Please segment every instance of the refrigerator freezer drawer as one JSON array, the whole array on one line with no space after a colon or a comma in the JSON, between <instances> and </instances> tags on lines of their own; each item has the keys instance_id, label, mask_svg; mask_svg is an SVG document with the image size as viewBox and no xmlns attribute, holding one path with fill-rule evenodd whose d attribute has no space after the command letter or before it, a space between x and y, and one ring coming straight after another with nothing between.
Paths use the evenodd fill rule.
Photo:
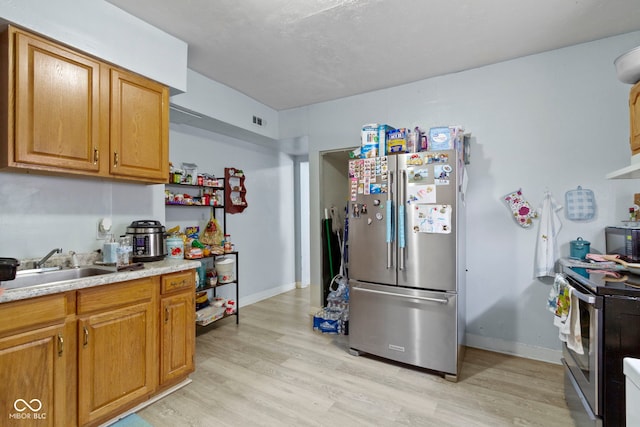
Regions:
<instances>
[{"instance_id":1,"label":"refrigerator freezer drawer","mask_svg":"<svg viewBox=\"0 0 640 427\"><path fill-rule=\"evenodd\" d=\"M453 293L435 292L382 285L366 284L351 280L350 300L349 345L351 349L447 374L457 375L458 355L457 314L457 295Z\"/></svg>"}]
</instances>

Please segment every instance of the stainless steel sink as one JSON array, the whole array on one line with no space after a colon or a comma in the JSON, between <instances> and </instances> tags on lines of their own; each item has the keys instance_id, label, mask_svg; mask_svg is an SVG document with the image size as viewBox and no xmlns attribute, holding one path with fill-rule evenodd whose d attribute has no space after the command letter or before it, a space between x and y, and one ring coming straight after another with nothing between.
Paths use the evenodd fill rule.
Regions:
<instances>
[{"instance_id":1,"label":"stainless steel sink","mask_svg":"<svg viewBox=\"0 0 640 427\"><path fill-rule=\"evenodd\" d=\"M113 268L89 266L85 267L53 270L49 269L39 269L18 271L15 280L5 281L1 283L1 287L5 289L12 289L51 284L59 282L113 273L117 271Z\"/></svg>"}]
</instances>

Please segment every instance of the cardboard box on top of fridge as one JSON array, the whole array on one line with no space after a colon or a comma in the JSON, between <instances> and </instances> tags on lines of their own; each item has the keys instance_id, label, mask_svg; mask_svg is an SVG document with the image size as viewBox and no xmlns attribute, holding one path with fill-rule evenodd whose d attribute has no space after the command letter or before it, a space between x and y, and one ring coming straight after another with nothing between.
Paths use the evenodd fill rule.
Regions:
<instances>
[{"instance_id":1,"label":"cardboard box on top of fridge","mask_svg":"<svg viewBox=\"0 0 640 427\"><path fill-rule=\"evenodd\" d=\"M409 129L405 128L400 128L389 131L387 135L387 154L394 154L405 153L407 150L407 139L409 135Z\"/></svg>"},{"instance_id":2,"label":"cardboard box on top of fridge","mask_svg":"<svg viewBox=\"0 0 640 427\"><path fill-rule=\"evenodd\" d=\"M387 145L388 135L394 128L391 126L384 124L378 126L379 148L379 156L384 156L388 154Z\"/></svg>"},{"instance_id":3,"label":"cardboard box on top of fridge","mask_svg":"<svg viewBox=\"0 0 640 427\"><path fill-rule=\"evenodd\" d=\"M458 126L450 126L446 127L433 127L429 129L428 144L428 150L430 151L451 150L456 148L459 143L464 131L462 127Z\"/></svg>"},{"instance_id":4,"label":"cardboard box on top of fridge","mask_svg":"<svg viewBox=\"0 0 640 427\"><path fill-rule=\"evenodd\" d=\"M361 145L360 158L371 158L379 156L379 143L378 124L367 124L363 125L361 133Z\"/></svg>"},{"instance_id":5,"label":"cardboard box on top of fridge","mask_svg":"<svg viewBox=\"0 0 640 427\"><path fill-rule=\"evenodd\" d=\"M387 154L386 150L387 132L393 128L390 125L373 123L363 125L361 135L361 145L360 158L370 158L382 156Z\"/></svg>"}]
</instances>

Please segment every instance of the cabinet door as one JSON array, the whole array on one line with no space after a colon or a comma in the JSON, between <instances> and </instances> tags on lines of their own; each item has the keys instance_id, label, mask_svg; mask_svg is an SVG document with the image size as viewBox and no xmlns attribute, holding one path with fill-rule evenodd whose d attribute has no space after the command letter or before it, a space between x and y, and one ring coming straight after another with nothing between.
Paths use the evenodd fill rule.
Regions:
<instances>
[{"instance_id":1,"label":"cabinet door","mask_svg":"<svg viewBox=\"0 0 640 427\"><path fill-rule=\"evenodd\" d=\"M66 426L69 420L65 418L65 391L66 359L64 341L64 325L55 325L10 336L0 339L0 412L3 418L0 424L4 426Z\"/></svg>"},{"instance_id":2,"label":"cabinet door","mask_svg":"<svg viewBox=\"0 0 640 427\"><path fill-rule=\"evenodd\" d=\"M633 86L630 92L629 104L630 114L630 143L632 154L640 153L640 82Z\"/></svg>"},{"instance_id":3,"label":"cabinet door","mask_svg":"<svg viewBox=\"0 0 640 427\"><path fill-rule=\"evenodd\" d=\"M14 77L15 103L15 122L13 148L13 162L9 161L10 165L20 167L34 167L44 169L99 173L100 129L99 112L100 65L97 61L40 38L16 31L15 36L15 73Z\"/></svg>"},{"instance_id":4,"label":"cabinet door","mask_svg":"<svg viewBox=\"0 0 640 427\"><path fill-rule=\"evenodd\" d=\"M110 68L110 144L111 149L110 170L111 174L119 176L140 178L154 182L168 182L168 88L151 80L114 68Z\"/></svg>"},{"instance_id":5,"label":"cabinet door","mask_svg":"<svg viewBox=\"0 0 640 427\"><path fill-rule=\"evenodd\" d=\"M194 370L195 334L195 309L194 292L192 288L190 291L184 292L171 296L163 297L161 301L161 329L160 380L161 385L177 379L182 379Z\"/></svg>"},{"instance_id":6,"label":"cabinet door","mask_svg":"<svg viewBox=\"0 0 640 427\"><path fill-rule=\"evenodd\" d=\"M154 316L156 315L151 302L141 302L87 316L80 319L78 326L78 342L79 362L78 380L79 390L78 417L80 425L107 417L129 403L144 399L154 391L157 380L157 346L154 338L155 328Z\"/></svg>"}]
</instances>

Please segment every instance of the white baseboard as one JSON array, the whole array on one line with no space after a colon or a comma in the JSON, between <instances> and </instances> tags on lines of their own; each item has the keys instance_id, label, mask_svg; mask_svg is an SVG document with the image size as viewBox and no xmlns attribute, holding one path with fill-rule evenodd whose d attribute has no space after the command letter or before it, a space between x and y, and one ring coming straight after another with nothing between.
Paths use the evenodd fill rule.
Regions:
<instances>
[{"instance_id":1,"label":"white baseboard","mask_svg":"<svg viewBox=\"0 0 640 427\"><path fill-rule=\"evenodd\" d=\"M291 290L296 289L296 282L287 284L268 289L264 291L252 294L239 298L239 306L241 307L253 304Z\"/></svg>"},{"instance_id":2,"label":"white baseboard","mask_svg":"<svg viewBox=\"0 0 640 427\"><path fill-rule=\"evenodd\" d=\"M526 344L504 340L497 338L487 337L471 334L465 334L466 341L465 346L472 347L497 352L545 362L557 364L561 364L562 351L546 348L533 346Z\"/></svg>"}]
</instances>

